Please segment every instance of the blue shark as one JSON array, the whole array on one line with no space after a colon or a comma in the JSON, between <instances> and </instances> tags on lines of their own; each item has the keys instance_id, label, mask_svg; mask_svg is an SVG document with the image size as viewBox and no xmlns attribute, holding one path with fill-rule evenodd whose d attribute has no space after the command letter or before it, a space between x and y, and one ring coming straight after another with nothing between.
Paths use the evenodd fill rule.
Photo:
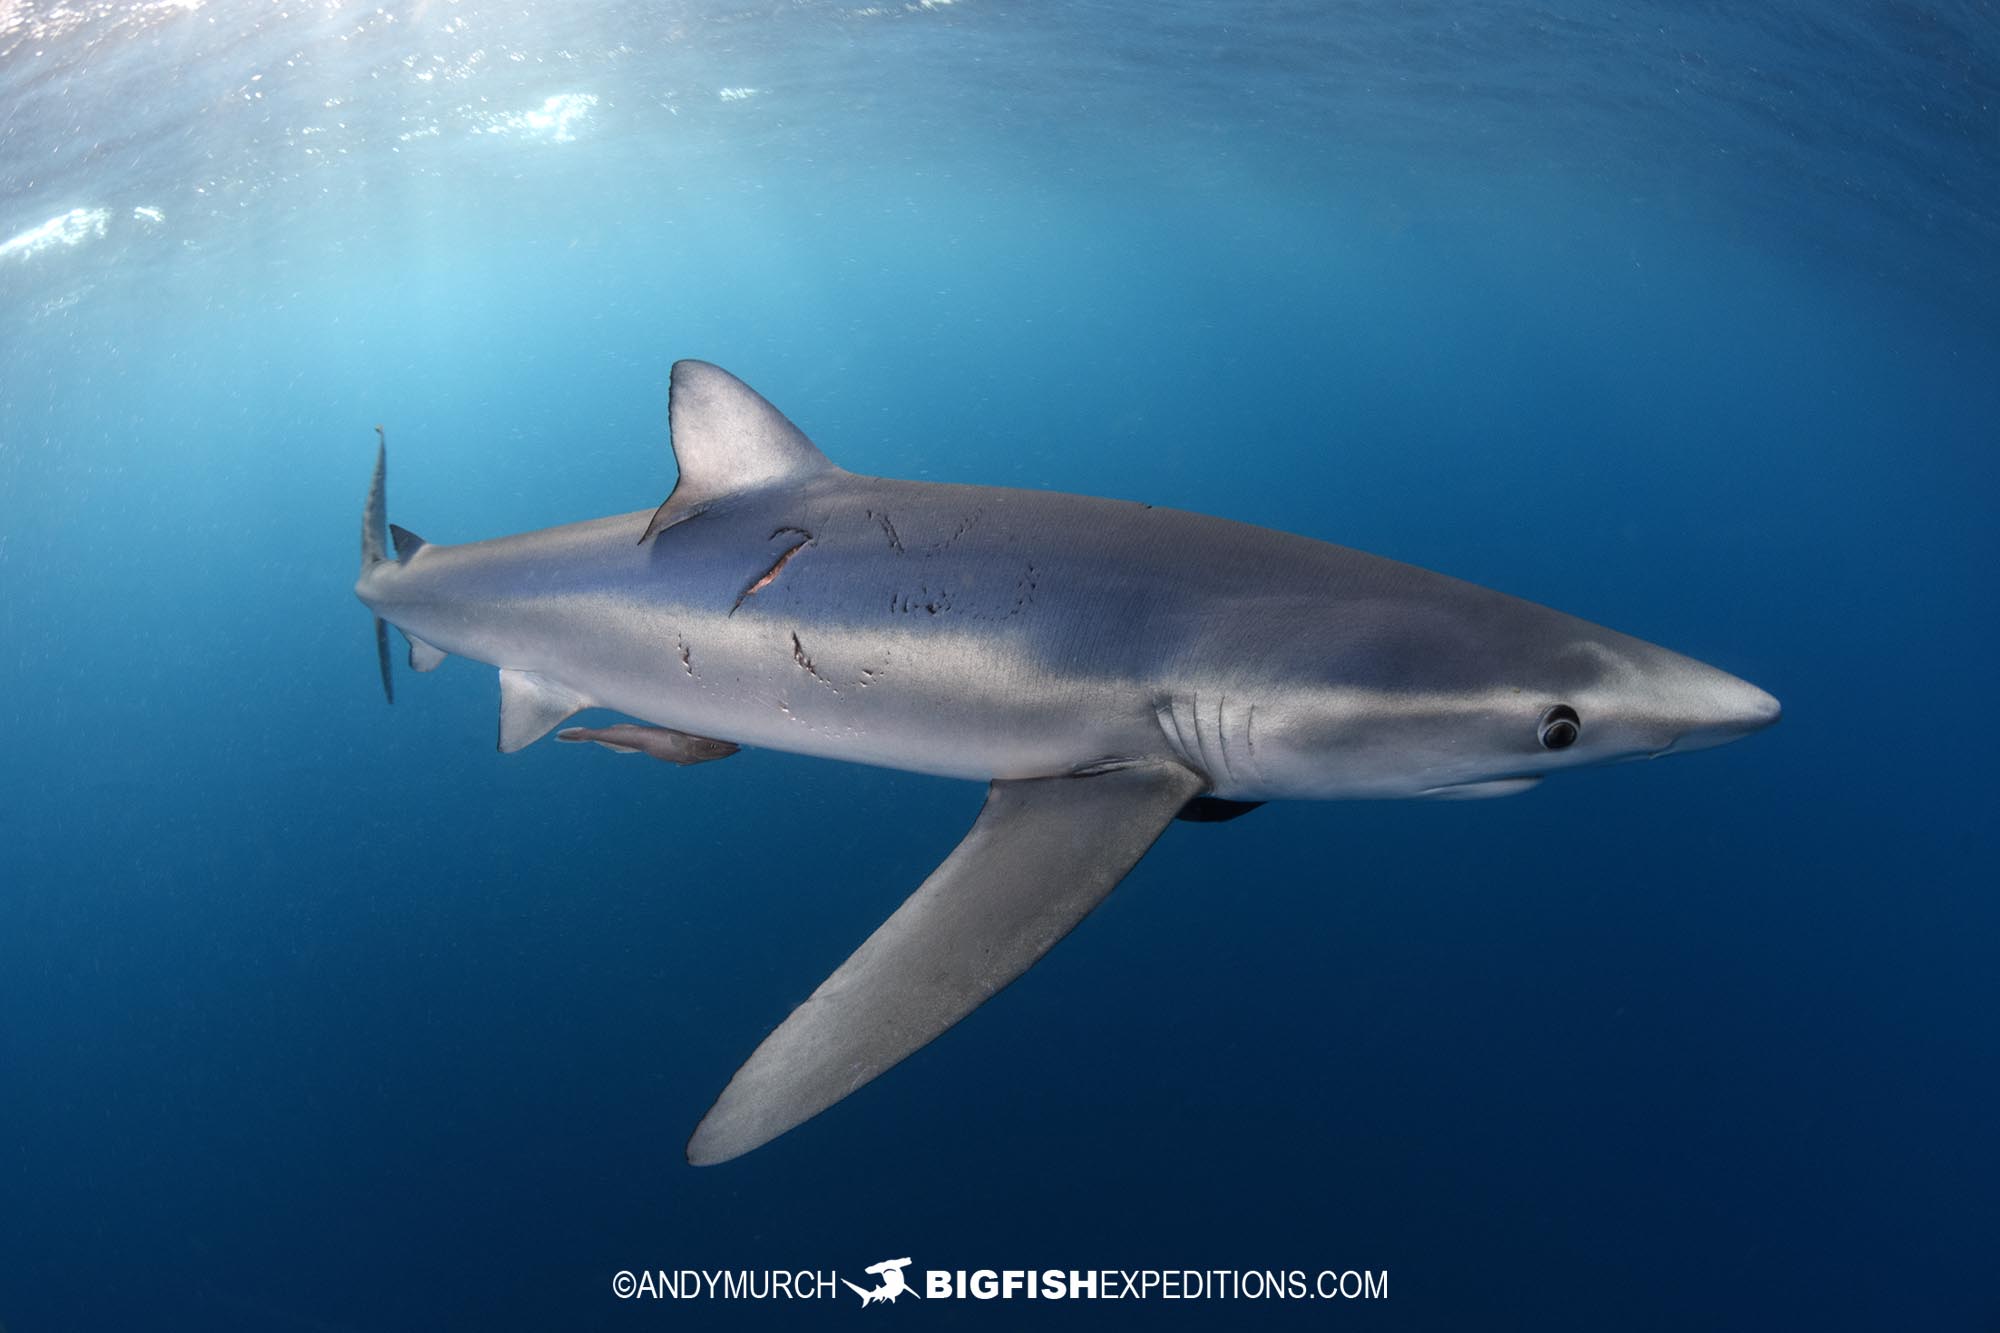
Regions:
<instances>
[{"instance_id":1,"label":"blue shark","mask_svg":"<svg viewBox=\"0 0 2000 1333\"><path fill-rule=\"evenodd\" d=\"M1768 693L1714 666L1504 593L1334 544L1201 514L1081 495L870 477L842 470L766 399L716 365L681 360L670 373L669 422L678 480L659 507L457 546L428 542L386 522L386 448L380 448L363 524L358 597L374 612L384 688L393 695L387 627L400 629L420 673L455 655L499 669L499 750L518 751L589 708L632 719L560 736L686 766L760 747L988 784L985 802L965 838L913 894L753 1051L691 1135L686 1155L695 1165L729 1161L814 1117L931 1041L1028 969L1104 899L1175 819L1225 820L1273 800L1494 797L1523 792L1554 773L1717 746L1772 724L1781 710Z\"/></svg>"}]
</instances>

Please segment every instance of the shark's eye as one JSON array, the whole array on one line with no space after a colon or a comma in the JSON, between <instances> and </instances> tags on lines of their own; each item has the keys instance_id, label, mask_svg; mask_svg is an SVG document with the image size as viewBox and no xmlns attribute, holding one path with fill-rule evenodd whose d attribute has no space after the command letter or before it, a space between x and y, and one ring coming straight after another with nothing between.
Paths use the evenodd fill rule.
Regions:
<instances>
[{"instance_id":1,"label":"shark's eye","mask_svg":"<svg viewBox=\"0 0 2000 1333\"><path fill-rule=\"evenodd\" d=\"M1538 727L1538 737L1542 746L1549 750L1560 750L1573 745L1580 735L1580 718L1574 709L1564 704L1558 704L1550 707L1543 713Z\"/></svg>"}]
</instances>

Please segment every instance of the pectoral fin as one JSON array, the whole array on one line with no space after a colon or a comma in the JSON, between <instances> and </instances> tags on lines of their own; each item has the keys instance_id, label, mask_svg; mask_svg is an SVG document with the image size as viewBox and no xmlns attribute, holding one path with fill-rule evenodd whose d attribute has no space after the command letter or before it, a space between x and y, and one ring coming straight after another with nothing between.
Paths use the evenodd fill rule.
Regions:
<instances>
[{"instance_id":1,"label":"pectoral fin","mask_svg":"<svg viewBox=\"0 0 2000 1333\"><path fill-rule=\"evenodd\" d=\"M737 752L740 747L733 743L694 735L670 729L630 723L621 723L603 728L567 728L557 733L557 740L565 742L592 742L618 753L642 753L665 762L685 766L724 758Z\"/></svg>"},{"instance_id":2,"label":"pectoral fin","mask_svg":"<svg viewBox=\"0 0 2000 1333\"><path fill-rule=\"evenodd\" d=\"M1091 776L994 782L973 829L918 890L762 1043L732 1079L691 1137L686 1154L695 1165L716 1164L750 1151L834 1104L935 1038L1026 970L1106 897L1204 783L1199 776L1176 764L1127 767Z\"/></svg>"}]
</instances>

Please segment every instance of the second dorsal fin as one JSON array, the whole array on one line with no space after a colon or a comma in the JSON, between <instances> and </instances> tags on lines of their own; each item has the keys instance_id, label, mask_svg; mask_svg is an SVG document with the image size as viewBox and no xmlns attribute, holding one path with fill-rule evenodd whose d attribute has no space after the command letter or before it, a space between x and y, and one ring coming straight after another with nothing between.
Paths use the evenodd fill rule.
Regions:
<instances>
[{"instance_id":1,"label":"second dorsal fin","mask_svg":"<svg viewBox=\"0 0 2000 1333\"><path fill-rule=\"evenodd\" d=\"M669 414L672 443L679 474L674 490L656 512L641 538L641 543L726 495L797 482L835 467L818 448L768 401L730 373L704 361L684 360L675 363L670 376Z\"/></svg>"}]
</instances>

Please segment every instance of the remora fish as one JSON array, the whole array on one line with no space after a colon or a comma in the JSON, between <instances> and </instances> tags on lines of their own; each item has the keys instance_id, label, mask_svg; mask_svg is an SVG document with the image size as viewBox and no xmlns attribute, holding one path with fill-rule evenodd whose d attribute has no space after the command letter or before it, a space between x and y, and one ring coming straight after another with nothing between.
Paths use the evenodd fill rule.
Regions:
<instances>
[{"instance_id":1,"label":"remora fish","mask_svg":"<svg viewBox=\"0 0 2000 1333\"><path fill-rule=\"evenodd\" d=\"M1331 544L1208 516L1077 495L863 477L837 467L763 397L717 366L684 360L672 368L669 415L679 481L661 507L467 545L433 545L386 523L382 450L364 517L359 597L375 614L385 691L391 687L385 620L407 634L412 668L427 672L452 653L500 668L500 750L520 750L584 708L609 708L641 721L565 735L689 764L758 746L990 783L971 832L918 890L755 1050L695 1130L686 1154L697 1165L736 1158L824 1110L933 1039L1026 970L1103 899L1175 818L1228 819L1268 799L1479 797L1518 793L1555 771L1719 745L1773 723L1779 703L1743 680L1675 653L1505 594Z\"/></svg>"}]
</instances>

